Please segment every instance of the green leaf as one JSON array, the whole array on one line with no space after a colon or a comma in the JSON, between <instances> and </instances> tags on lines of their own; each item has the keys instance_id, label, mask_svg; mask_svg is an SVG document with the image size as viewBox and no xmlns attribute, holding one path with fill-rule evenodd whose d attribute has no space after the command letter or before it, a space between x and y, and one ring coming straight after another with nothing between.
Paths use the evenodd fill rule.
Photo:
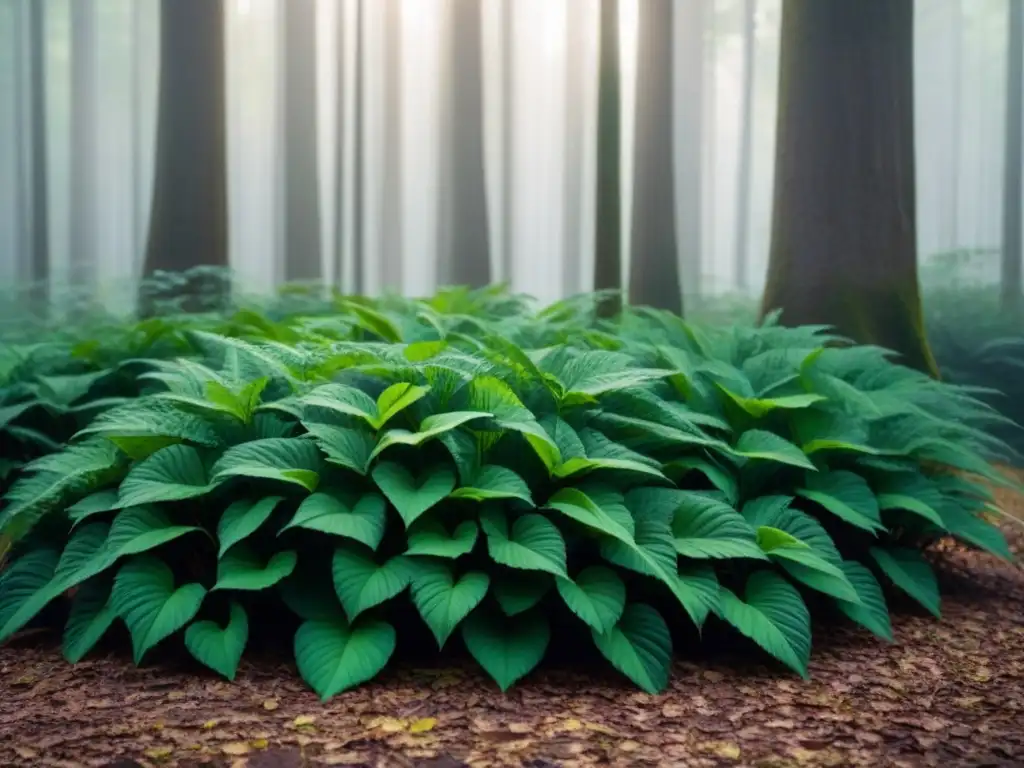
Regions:
<instances>
[{"instance_id":1,"label":"green leaf","mask_svg":"<svg viewBox=\"0 0 1024 768\"><path fill-rule=\"evenodd\" d=\"M411 592L413 603L436 639L439 648L443 648L447 640L462 621L486 596L490 582L488 574L478 571L468 572L455 581L451 568L440 562L419 563L411 581Z\"/></svg>"},{"instance_id":2,"label":"green leaf","mask_svg":"<svg viewBox=\"0 0 1024 768\"><path fill-rule=\"evenodd\" d=\"M376 402L371 397L360 390L353 387L337 383L332 383L317 387L300 399L304 416L307 412L309 407L316 407L344 415L352 416L363 420L376 430L377 410Z\"/></svg>"},{"instance_id":3,"label":"green leaf","mask_svg":"<svg viewBox=\"0 0 1024 768\"><path fill-rule=\"evenodd\" d=\"M703 474L712 484L715 488L723 493L726 501L731 504L735 504L739 498L739 481L735 474L708 460L699 458L687 457L667 463L664 468L667 474L674 478L677 471L683 476L690 471L697 471Z\"/></svg>"},{"instance_id":4,"label":"green leaf","mask_svg":"<svg viewBox=\"0 0 1024 768\"><path fill-rule=\"evenodd\" d=\"M502 574L493 581L492 592L503 613L507 616L515 616L532 608L540 602L550 589L552 585L552 577L547 573L538 571L516 572Z\"/></svg>"},{"instance_id":5,"label":"green leaf","mask_svg":"<svg viewBox=\"0 0 1024 768\"><path fill-rule=\"evenodd\" d=\"M167 514L161 509L149 506L140 506L123 509L113 521L102 554L102 563L95 566L101 569L113 564L118 558L127 555L140 554L161 546L189 533L203 531L195 526L174 525Z\"/></svg>"},{"instance_id":6,"label":"green leaf","mask_svg":"<svg viewBox=\"0 0 1024 768\"><path fill-rule=\"evenodd\" d=\"M463 641L472 656L498 685L503 692L535 668L542 660L550 639L550 627L546 618L534 611L509 619L493 613L475 611L461 625Z\"/></svg>"},{"instance_id":7,"label":"green leaf","mask_svg":"<svg viewBox=\"0 0 1024 768\"><path fill-rule=\"evenodd\" d=\"M565 543L557 527L550 520L539 514L526 514L515 518L510 533L506 516L500 509L492 508L481 511L481 524L487 537L489 554L494 561L513 568L543 571L558 576L567 576Z\"/></svg>"},{"instance_id":8,"label":"green leaf","mask_svg":"<svg viewBox=\"0 0 1024 768\"><path fill-rule=\"evenodd\" d=\"M758 571L750 576L747 581L744 601L727 589L721 588L720 616L767 652L804 677L808 678L807 667L811 645L810 615L798 591L780 576L769 571Z\"/></svg>"},{"instance_id":9,"label":"green leaf","mask_svg":"<svg viewBox=\"0 0 1024 768\"><path fill-rule=\"evenodd\" d=\"M878 502L867 482L860 476L850 471L832 471L823 473L807 475L805 487L796 491L797 494L816 503L849 524L871 533L876 533L885 530L881 520Z\"/></svg>"},{"instance_id":10,"label":"green leaf","mask_svg":"<svg viewBox=\"0 0 1024 768\"><path fill-rule=\"evenodd\" d=\"M940 598L937 581L932 567L917 550L905 548L888 548L874 547L869 550L871 556L884 574L890 579L895 586L915 600L937 618L940 617Z\"/></svg>"},{"instance_id":11,"label":"green leaf","mask_svg":"<svg viewBox=\"0 0 1024 768\"><path fill-rule=\"evenodd\" d=\"M350 621L366 610L393 598L406 589L412 575L408 560L402 555L393 557L381 566L369 556L353 548L337 548L334 553L332 568L334 587Z\"/></svg>"},{"instance_id":12,"label":"green leaf","mask_svg":"<svg viewBox=\"0 0 1024 768\"><path fill-rule=\"evenodd\" d=\"M945 530L945 525L938 511L943 505L943 496L936 484L920 473L908 472L892 472L886 474L879 486L877 500L881 510L904 510L915 514L930 523Z\"/></svg>"},{"instance_id":13,"label":"green leaf","mask_svg":"<svg viewBox=\"0 0 1024 768\"><path fill-rule=\"evenodd\" d=\"M429 509L448 496L455 487L456 479L453 471L444 466L437 466L424 470L419 477L415 477L401 464L386 461L377 464L371 473L374 481L399 513L407 528Z\"/></svg>"},{"instance_id":14,"label":"green leaf","mask_svg":"<svg viewBox=\"0 0 1024 768\"><path fill-rule=\"evenodd\" d=\"M795 548L806 547L809 545L787 532L770 526L760 526L757 530L757 543L765 554L781 547L791 547Z\"/></svg>"},{"instance_id":15,"label":"green leaf","mask_svg":"<svg viewBox=\"0 0 1024 768\"><path fill-rule=\"evenodd\" d=\"M775 410L800 410L811 406L826 399L823 395L815 394L801 394L771 398L744 397L731 391L719 383L719 388L737 405L744 411L755 418L761 418Z\"/></svg>"},{"instance_id":16,"label":"green leaf","mask_svg":"<svg viewBox=\"0 0 1024 768\"><path fill-rule=\"evenodd\" d=\"M859 598L859 604L838 600L837 607L849 618L885 640L892 642L893 638L891 623L885 599L881 588L871 571L859 563L851 561L844 561L841 567L849 582L854 588Z\"/></svg>"},{"instance_id":17,"label":"green leaf","mask_svg":"<svg viewBox=\"0 0 1024 768\"><path fill-rule=\"evenodd\" d=\"M825 560L802 542L799 546L782 545L768 551L769 556L796 580L815 590L832 596L840 600L858 604L859 600L857 592L847 579L842 569Z\"/></svg>"},{"instance_id":18,"label":"green leaf","mask_svg":"<svg viewBox=\"0 0 1024 768\"><path fill-rule=\"evenodd\" d=\"M668 684L671 665L672 645L669 629L665 621L655 609L647 605L634 603L627 606L618 622L604 633L592 630L596 646L615 668L648 693L655 694L664 690Z\"/></svg>"},{"instance_id":19,"label":"green leaf","mask_svg":"<svg viewBox=\"0 0 1024 768\"><path fill-rule=\"evenodd\" d=\"M158 558L146 555L135 558L124 565L116 576L111 596L115 611L125 622L131 634L135 663L139 664L147 651L191 621L197 613L206 594L205 588L197 583L186 584L175 589L173 572Z\"/></svg>"},{"instance_id":20,"label":"green leaf","mask_svg":"<svg viewBox=\"0 0 1024 768\"><path fill-rule=\"evenodd\" d=\"M275 553L266 564L261 558L243 543L229 550L219 561L217 571L217 582L211 591L227 589L245 591L259 591L270 588L291 574L294 570L297 563L297 553L292 550Z\"/></svg>"},{"instance_id":21,"label":"green leaf","mask_svg":"<svg viewBox=\"0 0 1024 768\"><path fill-rule=\"evenodd\" d=\"M186 500L205 495L213 486L208 481L203 459L198 450L190 446L179 444L161 448L131 468L119 487L119 503L122 508L154 503Z\"/></svg>"},{"instance_id":22,"label":"green leaf","mask_svg":"<svg viewBox=\"0 0 1024 768\"><path fill-rule=\"evenodd\" d=\"M459 498L482 502L491 500L508 499L519 499L534 507L529 487L523 478L513 471L504 467L495 465L484 465L466 486L458 488L450 494L452 498Z\"/></svg>"},{"instance_id":23,"label":"green leaf","mask_svg":"<svg viewBox=\"0 0 1024 768\"><path fill-rule=\"evenodd\" d=\"M818 521L808 514L790 507L793 497L783 496L763 496L746 503L742 509L743 516L754 526L759 528L766 526L778 529L810 547L826 561L838 566L843 561L831 538Z\"/></svg>"},{"instance_id":24,"label":"green leaf","mask_svg":"<svg viewBox=\"0 0 1024 768\"><path fill-rule=\"evenodd\" d=\"M38 601L37 595L44 591L53 580L59 557L56 551L45 548L31 550L14 561L3 573L0 582L0 627L3 627L3 634L0 640L4 640L26 624L43 606L33 611L27 605ZM27 619L20 619L19 614L30 614Z\"/></svg>"},{"instance_id":25,"label":"green leaf","mask_svg":"<svg viewBox=\"0 0 1024 768\"><path fill-rule=\"evenodd\" d=\"M384 426L390 419L424 397L429 393L430 387L413 385L408 383L396 383L383 391L378 398L376 404L377 416L373 425L378 430Z\"/></svg>"},{"instance_id":26,"label":"green leaf","mask_svg":"<svg viewBox=\"0 0 1024 768\"><path fill-rule=\"evenodd\" d=\"M62 641L62 651L65 659L72 664L76 664L87 654L106 633L117 618L117 612L111 597L111 580L108 578L88 580L78 589L73 598Z\"/></svg>"},{"instance_id":27,"label":"green leaf","mask_svg":"<svg viewBox=\"0 0 1024 768\"><path fill-rule=\"evenodd\" d=\"M943 527L956 538L968 544L986 551L1009 562L1013 563L1013 555L1001 530L975 513L961 507L956 502L943 505L942 514Z\"/></svg>"},{"instance_id":28,"label":"green leaf","mask_svg":"<svg viewBox=\"0 0 1024 768\"><path fill-rule=\"evenodd\" d=\"M217 537L220 544L217 558L222 558L229 548L251 535L267 521L275 508L284 498L279 496L270 496L254 502L248 499L242 499L234 502L226 508L218 524Z\"/></svg>"},{"instance_id":29,"label":"green leaf","mask_svg":"<svg viewBox=\"0 0 1024 768\"><path fill-rule=\"evenodd\" d=\"M610 632L622 616L625 605L626 593L625 585L614 571L603 566L592 566L582 570L574 579L564 578L557 578L556 583L558 591L565 603L578 617L599 634Z\"/></svg>"},{"instance_id":30,"label":"green leaf","mask_svg":"<svg viewBox=\"0 0 1024 768\"><path fill-rule=\"evenodd\" d=\"M373 550L377 549L384 535L386 522L386 501L380 494L366 493L356 499L318 491L302 501L291 521L282 528L281 533L291 528L300 528L345 537L361 543Z\"/></svg>"},{"instance_id":31,"label":"green leaf","mask_svg":"<svg viewBox=\"0 0 1024 768\"><path fill-rule=\"evenodd\" d=\"M300 438L265 438L244 443L228 449L212 467L211 474L215 484L233 477L243 477L276 480L298 485L311 492L316 489L322 465L321 455L314 441Z\"/></svg>"},{"instance_id":32,"label":"green leaf","mask_svg":"<svg viewBox=\"0 0 1024 768\"><path fill-rule=\"evenodd\" d=\"M245 610L239 603L232 601L230 607L230 616L228 624L223 628L213 621L207 620L195 622L189 626L185 633L185 645L196 660L217 672L229 680L234 680L239 663L248 639L248 618Z\"/></svg>"},{"instance_id":33,"label":"green leaf","mask_svg":"<svg viewBox=\"0 0 1024 768\"><path fill-rule=\"evenodd\" d=\"M412 432L402 429L391 429L384 433L371 455L371 460L389 447L396 445L418 446L455 429L473 420L484 418L490 418L491 414L483 412L466 411L440 414L429 416L422 421L418 431Z\"/></svg>"},{"instance_id":34,"label":"green leaf","mask_svg":"<svg viewBox=\"0 0 1024 768\"><path fill-rule=\"evenodd\" d=\"M340 427L324 424L307 422L302 422L326 456L326 462L349 469L361 475L365 475L372 454L377 442L376 436L364 430Z\"/></svg>"},{"instance_id":35,"label":"green leaf","mask_svg":"<svg viewBox=\"0 0 1024 768\"><path fill-rule=\"evenodd\" d=\"M748 430L740 436L731 452L735 455L748 459L767 461L799 467L814 471L814 466L799 447L781 437L770 432L759 430Z\"/></svg>"},{"instance_id":36,"label":"green leaf","mask_svg":"<svg viewBox=\"0 0 1024 768\"><path fill-rule=\"evenodd\" d=\"M68 517L73 520L76 525L91 516L116 510L120 508L118 491L113 488L93 493L67 508Z\"/></svg>"},{"instance_id":37,"label":"green leaf","mask_svg":"<svg viewBox=\"0 0 1024 768\"><path fill-rule=\"evenodd\" d=\"M339 693L372 679L385 667L396 647L396 636L393 626L382 621L364 618L352 625L340 619L332 621L312 620L304 622L296 633L294 643L295 657L300 675L324 701Z\"/></svg>"},{"instance_id":38,"label":"green leaf","mask_svg":"<svg viewBox=\"0 0 1024 768\"><path fill-rule=\"evenodd\" d=\"M697 559L718 559L745 558L764 559L764 555L757 543L755 531L741 514L724 502L698 494L686 494L675 511L672 523L676 551L682 556Z\"/></svg>"},{"instance_id":39,"label":"green leaf","mask_svg":"<svg viewBox=\"0 0 1024 768\"><path fill-rule=\"evenodd\" d=\"M466 520L458 524L451 536L442 524L435 521L425 520L419 523L409 532L408 539L409 545L405 555L428 556L455 559L472 551L478 536L479 528L473 520Z\"/></svg>"}]
</instances>

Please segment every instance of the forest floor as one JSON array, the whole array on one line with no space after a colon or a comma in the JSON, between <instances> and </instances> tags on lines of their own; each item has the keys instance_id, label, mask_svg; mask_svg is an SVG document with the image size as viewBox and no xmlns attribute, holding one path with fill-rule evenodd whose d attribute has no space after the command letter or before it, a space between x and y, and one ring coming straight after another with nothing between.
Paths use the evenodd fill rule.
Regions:
<instances>
[{"instance_id":1,"label":"forest floor","mask_svg":"<svg viewBox=\"0 0 1024 768\"><path fill-rule=\"evenodd\" d=\"M288 664L244 661L234 685L170 664L135 669L121 654L97 655L72 668L62 660L56 641L43 634L20 639L0 650L0 766L117 766L214 765L235 768L293 768L322 765L425 767L636 765L709 766L1024 766L1024 568L955 547L936 552L943 592L942 621L903 608L892 616L896 642L888 646L857 630L831 625L816 632L808 681L723 654L698 663L678 662L669 691L656 697L638 692L609 673L536 672L504 695L471 666L427 670L398 667L374 682L320 704ZM1007 529L1017 555L1024 553L1024 527ZM1024 498L1003 497L1003 506L1024 518Z\"/></svg>"}]
</instances>

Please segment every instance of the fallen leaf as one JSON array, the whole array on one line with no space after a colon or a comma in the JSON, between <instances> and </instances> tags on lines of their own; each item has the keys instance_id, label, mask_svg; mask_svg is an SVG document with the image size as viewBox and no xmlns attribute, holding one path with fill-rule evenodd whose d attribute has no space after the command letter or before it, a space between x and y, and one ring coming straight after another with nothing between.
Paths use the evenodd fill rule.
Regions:
<instances>
[{"instance_id":1,"label":"fallen leaf","mask_svg":"<svg viewBox=\"0 0 1024 768\"><path fill-rule=\"evenodd\" d=\"M734 743L726 742L708 742L700 746L704 750L710 752L720 757L728 759L739 759L741 752L740 747Z\"/></svg>"},{"instance_id":2,"label":"fallen leaf","mask_svg":"<svg viewBox=\"0 0 1024 768\"><path fill-rule=\"evenodd\" d=\"M214 728L218 725L218 720L214 719L207 721L203 723L202 728L206 730L210 730Z\"/></svg>"},{"instance_id":3,"label":"fallen leaf","mask_svg":"<svg viewBox=\"0 0 1024 768\"><path fill-rule=\"evenodd\" d=\"M577 719L567 719L561 725L560 730L566 731L570 732L580 730L583 726L582 722Z\"/></svg>"},{"instance_id":4,"label":"fallen leaf","mask_svg":"<svg viewBox=\"0 0 1024 768\"><path fill-rule=\"evenodd\" d=\"M409 731L414 734L429 732L436 726L437 722L436 718L428 717L414 721L409 727Z\"/></svg>"},{"instance_id":5,"label":"fallen leaf","mask_svg":"<svg viewBox=\"0 0 1024 768\"><path fill-rule=\"evenodd\" d=\"M610 736L615 736L619 735L612 729L599 723L584 722L583 727L588 730Z\"/></svg>"},{"instance_id":6,"label":"fallen leaf","mask_svg":"<svg viewBox=\"0 0 1024 768\"><path fill-rule=\"evenodd\" d=\"M639 742L631 740L626 740L618 743L618 749L625 752L633 752L637 750L642 746Z\"/></svg>"},{"instance_id":7,"label":"fallen leaf","mask_svg":"<svg viewBox=\"0 0 1024 768\"><path fill-rule=\"evenodd\" d=\"M173 752L172 748L168 747L155 747L145 750L144 755L150 759L159 761L164 760L171 756Z\"/></svg>"},{"instance_id":8,"label":"fallen leaf","mask_svg":"<svg viewBox=\"0 0 1024 768\"><path fill-rule=\"evenodd\" d=\"M31 749L24 747L15 747L14 750L16 754L20 757L25 760L33 760L38 757L38 753Z\"/></svg>"},{"instance_id":9,"label":"fallen leaf","mask_svg":"<svg viewBox=\"0 0 1024 768\"><path fill-rule=\"evenodd\" d=\"M272 699L266 699L262 704L263 708L268 711L273 711L278 709L279 704L276 700Z\"/></svg>"},{"instance_id":10,"label":"fallen leaf","mask_svg":"<svg viewBox=\"0 0 1024 768\"><path fill-rule=\"evenodd\" d=\"M233 756L238 756L247 754L250 752L250 748L248 744L244 742L234 742L222 746L221 751L225 754Z\"/></svg>"},{"instance_id":11,"label":"fallen leaf","mask_svg":"<svg viewBox=\"0 0 1024 768\"><path fill-rule=\"evenodd\" d=\"M262 750L268 748L268 740L264 738L260 738L252 741L251 744L254 748Z\"/></svg>"},{"instance_id":12,"label":"fallen leaf","mask_svg":"<svg viewBox=\"0 0 1024 768\"><path fill-rule=\"evenodd\" d=\"M312 725L316 720L315 716L304 715L300 715L294 719L293 724L296 727L307 727Z\"/></svg>"},{"instance_id":13,"label":"fallen leaf","mask_svg":"<svg viewBox=\"0 0 1024 768\"><path fill-rule=\"evenodd\" d=\"M382 716L371 720L368 727L382 731L386 733L395 733L405 731L408 727L407 721L389 717Z\"/></svg>"}]
</instances>

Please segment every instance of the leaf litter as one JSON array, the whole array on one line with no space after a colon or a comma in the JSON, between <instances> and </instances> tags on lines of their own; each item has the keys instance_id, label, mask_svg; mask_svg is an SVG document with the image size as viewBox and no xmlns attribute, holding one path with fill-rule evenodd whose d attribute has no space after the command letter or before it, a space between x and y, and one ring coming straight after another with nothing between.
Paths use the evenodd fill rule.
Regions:
<instances>
[{"instance_id":1,"label":"leaf litter","mask_svg":"<svg viewBox=\"0 0 1024 768\"><path fill-rule=\"evenodd\" d=\"M893 612L895 642L887 646L845 624L816 627L810 682L727 654L676 663L669 690L659 696L640 693L605 670L581 674L544 667L504 696L471 665L437 669L402 667L322 705L286 665L258 659L244 663L234 684L217 681L191 667L155 664L138 670L121 653L96 654L72 667L61 660L58 639L34 630L0 650L0 766L223 766L233 768L292 768L327 765L444 768L506 766L664 765L681 766L935 766L1024 764L1024 569L945 542L933 552L943 591L943 617L940 621L908 608ZM1003 496L1001 505L1024 519L1024 499ZM1015 555L1024 551L1020 527L1006 528Z\"/></svg>"}]
</instances>

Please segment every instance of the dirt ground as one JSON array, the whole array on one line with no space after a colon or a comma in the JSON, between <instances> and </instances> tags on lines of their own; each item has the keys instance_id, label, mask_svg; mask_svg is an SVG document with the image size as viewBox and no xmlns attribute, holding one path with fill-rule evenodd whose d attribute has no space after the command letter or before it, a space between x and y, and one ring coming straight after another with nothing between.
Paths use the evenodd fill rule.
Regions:
<instances>
[{"instance_id":1,"label":"dirt ground","mask_svg":"<svg viewBox=\"0 0 1024 768\"><path fill-rule=\"evenodd\" d=\"M376 681L321 705L288 664L244 662L234 685L164 664L135 669L122 654L99 655L71 668L61 658L56 642L44 635L29 636L0 650L0 766L119 766L210 765L257 768L290 768L307 765L476 767L493 766L665 765L680 766L1024 766L1024 569L950 546L937 554L944 597L941 622L903 609L893 615L896 643L886 646L860 631L833 625L816 632L808 682L771 668L724 657L677 665L670 690L658 697L639 693L610 673L574 674L541 669L504 696L471 666L430 670L397 668ZM1024 552L1024 527L1008 528L1016 552ZM1024 515L1024 499L1004 499L1004 503Z\"/></svg>"}]
</instances>

